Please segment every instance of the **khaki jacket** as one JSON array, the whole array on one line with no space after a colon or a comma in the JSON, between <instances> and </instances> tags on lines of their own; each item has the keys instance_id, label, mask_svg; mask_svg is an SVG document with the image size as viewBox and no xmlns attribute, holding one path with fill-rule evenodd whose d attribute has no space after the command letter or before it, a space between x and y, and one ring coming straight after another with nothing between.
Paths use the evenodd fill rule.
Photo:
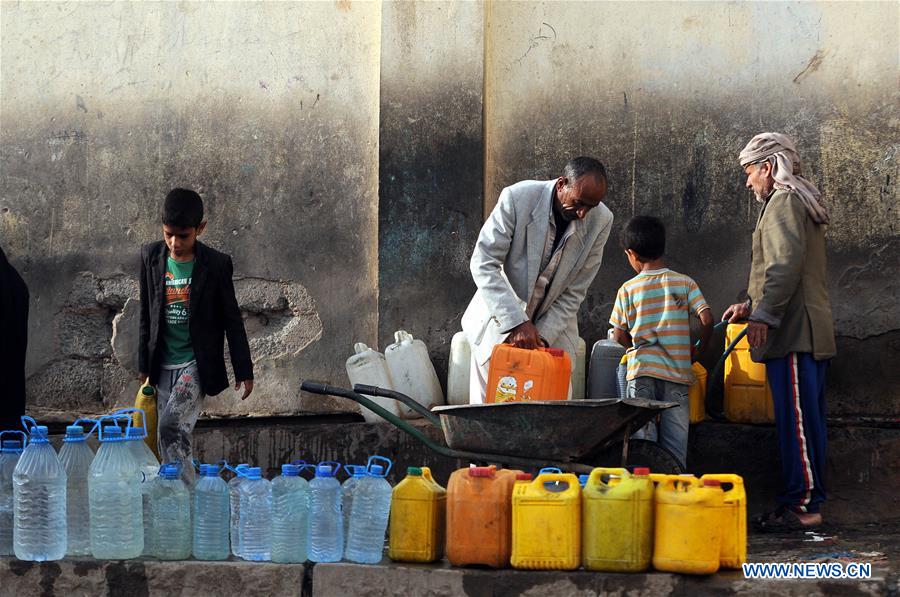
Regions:
<instances>
[{"instance_id":1,"label":"khaki jacket","mask_svg":"<svg viewBox=\"0 0 900 597\"><path fill-rule=\"evenodd\" d=\"M792 352L811 353L816 360L828 359L836 354L832 314L827 290L825 236L825 227L815 224L808 215L802 203L786 190L775 190L764 203L752 239L752 257L748 291L751 301L752 313L750 319L768 324L770 328L766 344L752 351L752 357L757 362L782 357Z\"/></svg>"}]
</instances>

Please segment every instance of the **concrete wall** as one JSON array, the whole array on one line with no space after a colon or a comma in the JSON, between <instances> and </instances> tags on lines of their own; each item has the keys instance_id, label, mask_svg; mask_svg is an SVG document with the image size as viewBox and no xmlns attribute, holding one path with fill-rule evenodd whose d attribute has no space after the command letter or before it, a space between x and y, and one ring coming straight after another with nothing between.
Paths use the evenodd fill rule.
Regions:
<instances>
[{"instance_id":1,"label":"concrete wall","mask_svg":"<svg viewBox=\"0 0 900 597\"><path fill-rule=\"evenodd\" d=\"M796 140L807 175L825 192L834 223L829 230L829 271L839 353L831 371L830 414L898 414L900 406L896 361L900 354L900 311L896 306L898 266L897 138L898 10L892 3L771 3L493 2L487 17L485 71L486 210L490 210L501 188L519 179L556 177L568 156L597 155L609 168L611 184L607 202L617 220L600 272L580 313L583 336L591 343L604 333L617 287L632 275L615 239L629 216L644 212L662 217L669 229L669 266L695 277L717 315L746 288L751 232L758 212L736 161L739 150L754 134L767 130L784 131Z\"/></svg>"},{"instance_id":2,"label":"concrete wall","mask_svg":"<svg viewBox=\"0 0 900 597\"><path fill-rule=\"evenodd\" d=\"M375 343L377 330L377 178L380 5L376 3L2 3L2 132L0 136L0 241L32 289L28 367L29 407L40 416L106 411L115 403L133 400L134 304L140 243L161 239L159 207L166 192L174 186L194 187L204 196L210 226L202 240L234 256L236 283L257 368L257 391L243 404L229 391L206 403L209 414L276 413L335 408L329 401L314 397L298 400L300 377L331 378L341 375L350 337ZM115 334L112 320L125 313Z\"/></svg>"},{"instance_id":3,"label":"concrete wall","mask_svg":"<svg viewBox=\"0 0 900 597\"><path fill-rule=\"evenodd\" d=\"M238 292L256 360L259 386L249 402L239 405L230 391L207 403L209 415L274 414L353 408L344 402L297 394L300 377L345 381L343 364L355 340L383 348L401 327L426 340L443 379L449 341L473 289L467 262L483 218L503 186L520 179L554 177L570 155L595 154L610 167L609 203L618 223L603 266L581 311L582 335L591 343L603 334L616 289L631 273L613 238L632 213L659 214L668 224L670 265L695 277L718 314L746 287L750 234L758 208L745 188L735 155L753 133L772 128L795 136L808 174L827 194L834 222L829 231L830 278L840 353L831 370L831 413L897 415L900 341L896 181L898 14L892 3L342 2L330 3L182 4L2 3L0 241L33 290L28 369L29 404L42 416L101 411L131 399L138 245L159 237L158 206L167 189L179 184L198 188L206 199L210 225L205 241L234 255Z\"/></svg>"},{"instance_id":4,"label":"concrete wall","mask_svg":"<svg viewBox=\"0 0 900 597\"><path fill-rule=\"evenodd\" d=\"M460 317L475 289L467 263L482 223L482 188L483 156L482 115L484 3L451 1L447 2L385 2L382 17L379 212L379 321L380 350L394 341L393 332L403 328L426 342L444 384L450 343L454 333L460 329Z\"/></svg>"}]
</instances>

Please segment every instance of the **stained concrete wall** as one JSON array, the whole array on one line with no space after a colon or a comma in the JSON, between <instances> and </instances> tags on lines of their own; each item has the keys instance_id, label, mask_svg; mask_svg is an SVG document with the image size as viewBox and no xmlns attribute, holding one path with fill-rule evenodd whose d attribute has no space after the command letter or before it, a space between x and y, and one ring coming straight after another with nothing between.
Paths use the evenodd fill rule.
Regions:
<instances>
[{"instance_id":1,"label":"stained concrete wall","mask_svg":"<svg viewBox=\"0 0 900 597\"><path fill-rule=\"evenodd\" d=\"M158 209L168 189L187 185L204 195L209 226L202 240L234 256L238 300L244 312L257 372L257 389L251 399L241 404L230 390L206 403L208 414L278 413L335 408L331 402L317 397L298 398L299 378L341 377L349 337L375 342L377 330L377 179L380 4L341 2L333 3L2 3L2 20L2 131L0 135L0 242L31 288L30 342L27 367L29 408L41 417L105 411L134 396L134 316L140 244L162 238Z\"/></svg>"},{"instance_id":2,"label":"stained concrete wall","mask_svg":"<svg viewBox=\"0 0 900 597\"><path fill-rule=\"evenodd\" d=\"M239 405L229 391L208 403L208 414L277 414L353 407L296 392L301 376L344 382L343 362L355 340L384 348L399 327L425 339L443 379L449 342L473 289L467 262L482 221L503 186L523 178L555 177L568 156L597 154L611 170L610 206L620 226L632 213L657 213L670 227L670 264L696 278L718 314L746 287L750 237L757 206L743 186L735 155L750 136L763 129L783 130L797 139L808 175L825 190L835 220L829 231L830 279L840 353L831 370L831 414L898 414L900 322L894 299L897 293L897 9L891 3L341 2L331 3L181 4L2 3L0 241L33 290L28 400L39 412L59 415L104 410L131 397L138 245L159 237L158 204L172 185L194 186L206 197L211 226L204 239L235 256L237 290L257 361L258 389L249 402ZM603 334L616 288L632 274L613 242L580 314L583 335L590 343Z\"/></svg>"},{"instance_id":3,"label":"stained concrete wall","mask_svg":"<svg viewBox=\"0 0 900 597\"><path fill-rule=\"evenodd\" d=\"M824 190L834 222L829 229L829 278L839 351L830 375L830 414L900 414L900 376L894 364L900 356L900 312L895 305L900 268L897 233L898 103L898 10L894 3L770 3L492 2L487 16L485 70L486 211L491 208L502 186L524 178L556 177L568 156L597 155L608 166L611 183L607 203L617 219L603 265L580 312L582 335L591 343L604 333L617 287L632 274L614 239L629 216L643 212L661 217L668 227L668 265L695 277L717 315L746 288L751 233L759 207L744 187L736 154L753 135L768 129L785 132L796 140L807 176Z\"/></svg>"},{"instance_id":4,"label":"stained concrete wall","mask_svg":"<svg viewBox=\"0 0 900 597\"><path fill-rule=\"evenodd\" d=\"M475 289L467 263L482 223L482 189L483 155L482 114L484 3L451 1L447 2L384 2L382 17L379 210L379 323L380 349L393 342L393 332L403 328L426 342L443 384L452 334L460 329L460 317Z\"/></svg>"}]
</instances>

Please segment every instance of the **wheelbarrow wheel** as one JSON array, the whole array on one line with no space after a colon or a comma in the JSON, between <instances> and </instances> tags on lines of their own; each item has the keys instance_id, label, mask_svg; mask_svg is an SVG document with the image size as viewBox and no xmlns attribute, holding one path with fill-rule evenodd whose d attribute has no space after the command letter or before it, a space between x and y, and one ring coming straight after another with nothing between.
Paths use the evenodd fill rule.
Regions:
<instances>
[{"instance_id":1,"label":"wheelbarrow wheel","mask_svg":"<svg viewBox=\"0 0 900 597\"><path fill-rule=\"evenodd\" d=\"M653 473L672 474L680 474L684 471L677 459L670 451L655 442L641 439L629 439L628 453L625 466L630 468L635 466L648 467ZM603 451L591 464L596 466L613 467L621 467L622 443L614 443Z\"/></svg>"}]
</instances>

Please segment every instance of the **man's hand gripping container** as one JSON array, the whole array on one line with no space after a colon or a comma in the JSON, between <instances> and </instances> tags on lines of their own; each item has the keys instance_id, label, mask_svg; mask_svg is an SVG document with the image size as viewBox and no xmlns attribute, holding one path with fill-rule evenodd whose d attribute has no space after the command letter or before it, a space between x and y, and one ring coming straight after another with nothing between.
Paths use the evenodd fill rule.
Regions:
<instances>
[{"instance_id":1,"label":"man's hand gripping container","mask_svg":"<svg viewBox=\"0 0 900 597\"><path fill-rule=\"evenodd\" d=\"M522 482L516 483L513 490L512 507L513 518L511 564L515 569L573 570L578 568L581 562L581 488L576 475L561 473L543 473L529 483Z\"/></svg>"},{"instance_id":2,"label":"man's hand gripping container","mask_svg":"<svg viewBox=\"0 0 900 597\"><path fill-rule=\"evenodd\" d=\"M583 565L586 570L612 572L637 572L648 569L652 556L653 532L653 507L654 485L648 468L635 468L633 474L622 468L594 468L582 492L582 535Z\"/></svg>"},{"instance_id":3,"label":"man's hand gripping container","mask_svg":"<svg viewBox=\"0 0 900 597\"><path fill-rule=\"evenodd\" d=\"M486 403L518 401L568 400L572 366L570 357L564 350L554 348L522 349L506 344L499 344L493 350L490 363L485 399Z\"/></svg>"}]
</instances>

